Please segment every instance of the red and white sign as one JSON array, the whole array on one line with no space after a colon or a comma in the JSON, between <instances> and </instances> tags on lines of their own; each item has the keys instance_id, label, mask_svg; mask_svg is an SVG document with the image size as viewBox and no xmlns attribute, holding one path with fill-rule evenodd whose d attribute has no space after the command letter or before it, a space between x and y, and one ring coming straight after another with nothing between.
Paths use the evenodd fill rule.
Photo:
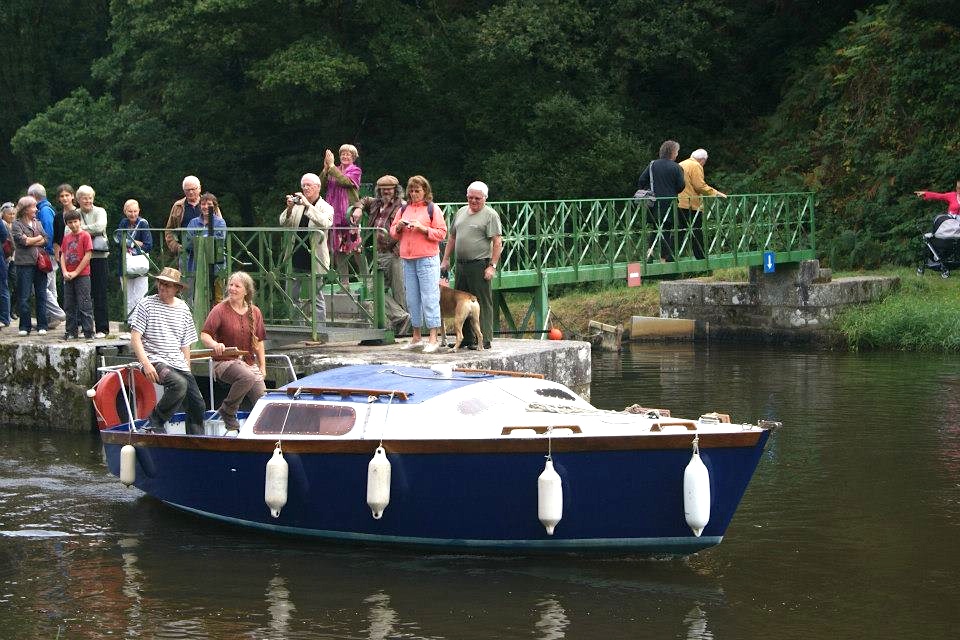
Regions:
<instances>
[{"instance_id":1,"label":"red and white sign","mask_svg":"<svg viewBox=\"0 0 960 640\"><path fill-rule=\"evenodd\" d=\"M629 287L641 286L642 277L642 267L640 262L636 262L634 263L628 263L627 268L627 283Z\"/></svg>"}]
</instances>

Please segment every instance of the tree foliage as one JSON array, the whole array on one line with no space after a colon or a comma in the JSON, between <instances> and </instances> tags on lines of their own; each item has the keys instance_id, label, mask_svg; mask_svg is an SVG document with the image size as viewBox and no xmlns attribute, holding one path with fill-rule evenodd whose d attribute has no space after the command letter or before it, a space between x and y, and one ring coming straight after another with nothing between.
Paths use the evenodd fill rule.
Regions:
<instances>
[{"instance_id":1,"label":"tree foliage","mask_svg":"<svg viewBox=\"0 0 960 640\"><path fill-rule=\"evenodd\" d=\"M957 1L895 0L887 4L855 0L760 0L749 4L727 0L424 0L111 0L77 2L66 14L83 28L55 82L55 50L30 57L15 52L0 76L4 88L47 83L26 98L18 94L0 121L19 160L18 180L90 182L98 191L98 199L117 210L125 197L137 196L157 225L186 174L199 174L205 187L217 193L232 225L274 221L283 194L295 189L301 173L320 169L323 151L349 141L359 147L365 183L383 174L429 176L439 200L458 199L471 179L486 179L496 199L607 197L631 194L638 173L665 138L680 140L682 155L701 145L711 150L710 181L728 192L811 188L820 192L818 220L824 254L857 260L906 259L913 225L931 213L908 195L915 188L947 189L956 177L956 122L950 117L958 88L949 78L956 64ZM26 42L64 25L26 2L14 0L0 8L0 32Z\"/></svg>"},{"instance_id":2,"label":"tree foliage","mask_svg":"<svg viewBox=\"0 0 960 640\"><path fill-rule=\"evenodd\" d=\"M952 80L960 60L960 30L954 26L914 15L894 2L861 14L821 49L814 63L802 70L790 85L780 106L768 122L754 183L813 189L820 194L819 236L823 253L834 258L840 267L869 264L880 261L905 262L916 258L918 228L926 227L939 206L917 202L913 190L951 191L959 176L957 168L960 157L960 128L954 106L960 98L960 83Z\"/></svg>"}]
</instances>

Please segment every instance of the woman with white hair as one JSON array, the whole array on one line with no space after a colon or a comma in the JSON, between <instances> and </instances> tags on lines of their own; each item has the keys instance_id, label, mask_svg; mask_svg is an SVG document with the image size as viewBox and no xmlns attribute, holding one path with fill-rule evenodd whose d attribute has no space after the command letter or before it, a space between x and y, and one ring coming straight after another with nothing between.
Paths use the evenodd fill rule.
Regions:
<instances>
[{"instance_id":1,"label":"woman with white hair","mask_svg":"<svg viewBox=\"0 0 960 640\"><path fill-rule=\"evenodd\" d=\"M352 258L360 274L366 274L368 270L362 249L359 233L349 227L356 227L360 220L360 213L356 210L349 216L350 207L359 200L359 192L362 170L356 163L358 156L357 148L351 144L342 144L339 150L340 166L335 165L332 151L326 150L323 171L320 177L324 188L322 194L325 200L333 207L334 213L333 227L328 235L328 239L333 265L339 276L341 282L345 287L349 280L349 264Z\"/></svg>"},{"instance_id":2,"label":"woman with white hair","mask_svg":"<svg viewBox=\"0 0 960 640\"><path fill-rule=\"evenodd\" d=\"M110 333L107 303L107 288L108 278L107 259L109 255L106 232L107 222L107 214L103 208L94 205L95 191L90 185L81 185L75 192L81 216L81 228L89 233L93 242L93 253L90 261L91 285L91 294L93 301L95 332L95 338L100 339Z\"/></svg>"}]
</instances>

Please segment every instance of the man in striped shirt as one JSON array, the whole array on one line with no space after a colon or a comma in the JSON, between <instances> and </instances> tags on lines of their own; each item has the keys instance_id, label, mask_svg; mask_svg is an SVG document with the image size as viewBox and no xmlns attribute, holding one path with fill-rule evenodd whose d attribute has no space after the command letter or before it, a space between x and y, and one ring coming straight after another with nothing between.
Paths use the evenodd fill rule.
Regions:
<instances>
[{"instance_id":1,"label":"man in striped shirt","mask_svg":"<svg viewBox=\"0 0 960 640\"><path fill-rule=\"evenodd\" d=\"M186 399L186 434L203 435L204 402L190 367L190 347L198 338L192 315L186 303L176 296L184 287L179 270L167 266L157 277L157 295L143 297L133 312L131 327L131 344L146 376L152 381L164 387L164 392L150 416L148 430L160 433L166 433L165 425L182 403Z\"/></svg>"}]
</instances>

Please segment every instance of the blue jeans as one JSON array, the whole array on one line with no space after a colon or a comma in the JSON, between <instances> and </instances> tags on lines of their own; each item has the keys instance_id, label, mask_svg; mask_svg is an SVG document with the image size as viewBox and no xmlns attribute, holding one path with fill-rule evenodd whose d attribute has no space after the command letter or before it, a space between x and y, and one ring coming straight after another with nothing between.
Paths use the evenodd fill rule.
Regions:
<instances>
[{"instance_id":1,"label":"blue jeans","mask_svg":"<svg viewBox=\"0 0 960 640\"><path fill-rule=\"evenodd\" d=\"M46 305L47 285L47 274L38 270L35 265L21 265L17 265L17 287L19 318L19 329L28 333L32 330L29 302L31 290L34 294L38 329L47 329Z\"/></svg>"},{"instance_id":2,"label":"blue jeans","mask_svg":"<svg viewBox=\"0 0 960 640\"><path fill-rule=\"evenodd\" d=\"M164 390L163 394L150 416L151 422L158 421L164 424L171 418L184 400L186 400L186 434L203 435L204 400L192 373L174 368L161 363L154 364Z\"/></svg>"},{"instance_id":3,"label":"blue jeans","mask_svg":"<svg viewBox=\"0 0 960 640\"><path fill-rule=\"evenodd\" d=\"M440 274L439 265L439 254L429 257L410 259L403 259L405 294L412 327L423 327L425 321L427 330L441 327L439 281Z\"/></svg>"},{"instance_id":4,"label":"blue jeans","mask_svg":"<svg viewBox=\"0 0 960 640\"><path fill-rule=\"evenodd\" d=\"M9 325L11 320L10 315L10 295L8 279L8 262L6 257L0 256L0 325Z\"/></svg>"}]
</instances>

